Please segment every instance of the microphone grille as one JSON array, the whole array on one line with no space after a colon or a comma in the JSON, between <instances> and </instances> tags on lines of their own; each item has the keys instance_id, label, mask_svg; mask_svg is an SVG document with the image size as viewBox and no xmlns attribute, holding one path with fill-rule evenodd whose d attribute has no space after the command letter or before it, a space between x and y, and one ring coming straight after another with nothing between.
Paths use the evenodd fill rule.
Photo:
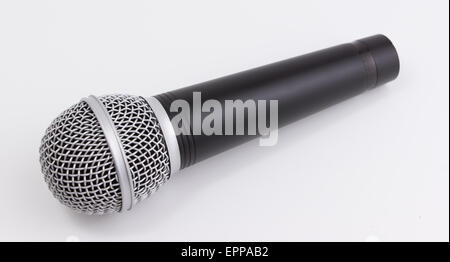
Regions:
<instances>
[{"instance_id":1,"label":"microphone grille","mask_svg":"<svg viewBox=\"0 0 450 262\"><path fill-rule=\"evenodd\" d=\"M41 142L40 157L42 172L51 192L59 201L75 210L85 213L96 214L119 212L122 208L122 194L112 155L103 131L94 113L86 102L82 101L63 112L53 121L47 130ZM157 190L161 184L168 180L170 176L170 168L168 150L158 121L151 108L144 98L138 96L120 95L107 95L98 98L110 116L121 142L131 176L131 183L133 190L133 203L136 203L147 197Z\"/></svg>"}]
</instances>

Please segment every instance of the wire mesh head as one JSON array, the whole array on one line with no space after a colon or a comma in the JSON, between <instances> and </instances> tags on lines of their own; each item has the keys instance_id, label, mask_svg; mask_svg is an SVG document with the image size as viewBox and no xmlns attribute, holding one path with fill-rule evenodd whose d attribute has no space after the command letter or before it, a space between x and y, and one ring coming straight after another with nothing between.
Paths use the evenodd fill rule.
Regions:
<instances>
[{"instance_id":1,"label":"wire mesh head","mask_svg":"<svg viewBox=\"0 0 450 262\"><path fill-rule=\"evenodd\" d=\"M82 101L66 110L55 119L46 131L41 143L40 152L40 160L42 172L51 192L59 201L75 210L91 214L101 214L121 211L122 205L122 197L119 181L114 164L113 157L102 129L94 113L86 102ZM107 95L98 98L110 116L121 142L131 174L133 194L133 202L136 203L147 197L157 190L160 185L169 179L170 173L169 155L160 126L151 108L143 97L125 95Z\"/></svg>"}]
</instances>

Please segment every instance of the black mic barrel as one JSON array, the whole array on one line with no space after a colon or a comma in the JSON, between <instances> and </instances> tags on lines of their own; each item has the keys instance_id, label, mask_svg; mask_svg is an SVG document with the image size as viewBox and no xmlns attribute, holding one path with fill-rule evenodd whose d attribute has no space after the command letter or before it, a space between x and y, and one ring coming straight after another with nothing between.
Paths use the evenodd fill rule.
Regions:
<instances>
[{"instance_id":1,"label":"black mic barrel","mask_svg":"<svg viewBox=\"0 0 450 262\"><path fill-rule=\"evenodd\" d=\"M395 79L399 72L399 61L397 53L391 41L383 35L375 35L366 38L274 63L187 87L168 92L155 96L162 105L171 119L180 112L171 112L170 107L172 102L179 99L187 101L190 106L190 118L194 118L193 92L200 92L202 101L213 99L224 105L226 100L263 100L267 101L278 100L278 126L281 127L329 106ZM180 151L181 163L181 169L245 142L257 136L252 134L236 135L217 135L193 134L193 121L190 121L190 133L177 135L177 140ZM208 115L202 112L201 121ZM245 126L249 122L246 114L245 119ZM226 119L221 123L224 129ZM266 113L267 119L270 114Z\"/></svg>"}]
</instances>

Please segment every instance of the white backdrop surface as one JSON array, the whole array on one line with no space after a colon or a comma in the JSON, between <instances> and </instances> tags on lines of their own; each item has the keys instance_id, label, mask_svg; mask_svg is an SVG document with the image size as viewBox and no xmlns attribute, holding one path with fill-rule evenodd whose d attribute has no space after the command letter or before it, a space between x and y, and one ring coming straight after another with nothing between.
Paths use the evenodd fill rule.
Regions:
<instances>
[{"instance_id":1,"label":"white backdrop surface","mask_svg":"<svg viewBox=\"0 0 450 262\"><path fill-rule=\"evenodd\" d=\"M449 68L448 1L258 1L17 1L0 1L0 86L3 98L0 104L1 129L0 159L2 168L0 187L0 241L63 241L70 240L93 241L390 241L449 240ZM273 147L259 147L256 140L191 167L174 177L155 194L130 212L100 217L77 214L58 203L49 192L40 172L38 148L45 129L56 115L88 94L126 93L148 96L368 36L380 32L391 38L399 53L401 64L400 76L395 81L300 121L280 130L278 144Z\"/></svg>"}]
</instances>

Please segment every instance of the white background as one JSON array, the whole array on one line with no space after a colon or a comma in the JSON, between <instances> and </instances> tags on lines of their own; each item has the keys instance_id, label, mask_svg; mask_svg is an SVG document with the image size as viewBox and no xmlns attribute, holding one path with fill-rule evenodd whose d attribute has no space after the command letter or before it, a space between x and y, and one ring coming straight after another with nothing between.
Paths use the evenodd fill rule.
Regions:
<instances>
[{"instance_id":1,"label":"white background","mask_svg":"<svg viewBox=\"0 0 450 262\"><path fill-rule=\"evenodd\" d=\"M130 241L389 241L449 240L449 24L448 1L281 1L84 1L6 1L0 1L0 81L1 95L0 162L0 240L9 241L33 240ZM280 131L278 146L262 148L254 141L191 167L174 177L154 195L130 212L100 217L76 214L53 199L43 180L38 159L38 148L45 129L56 115L88 94L126 93L149 96L371 35L381 32L391 38L400 55L401 71L397 80L293 124Z\"/></svg>"}]
</instances>

